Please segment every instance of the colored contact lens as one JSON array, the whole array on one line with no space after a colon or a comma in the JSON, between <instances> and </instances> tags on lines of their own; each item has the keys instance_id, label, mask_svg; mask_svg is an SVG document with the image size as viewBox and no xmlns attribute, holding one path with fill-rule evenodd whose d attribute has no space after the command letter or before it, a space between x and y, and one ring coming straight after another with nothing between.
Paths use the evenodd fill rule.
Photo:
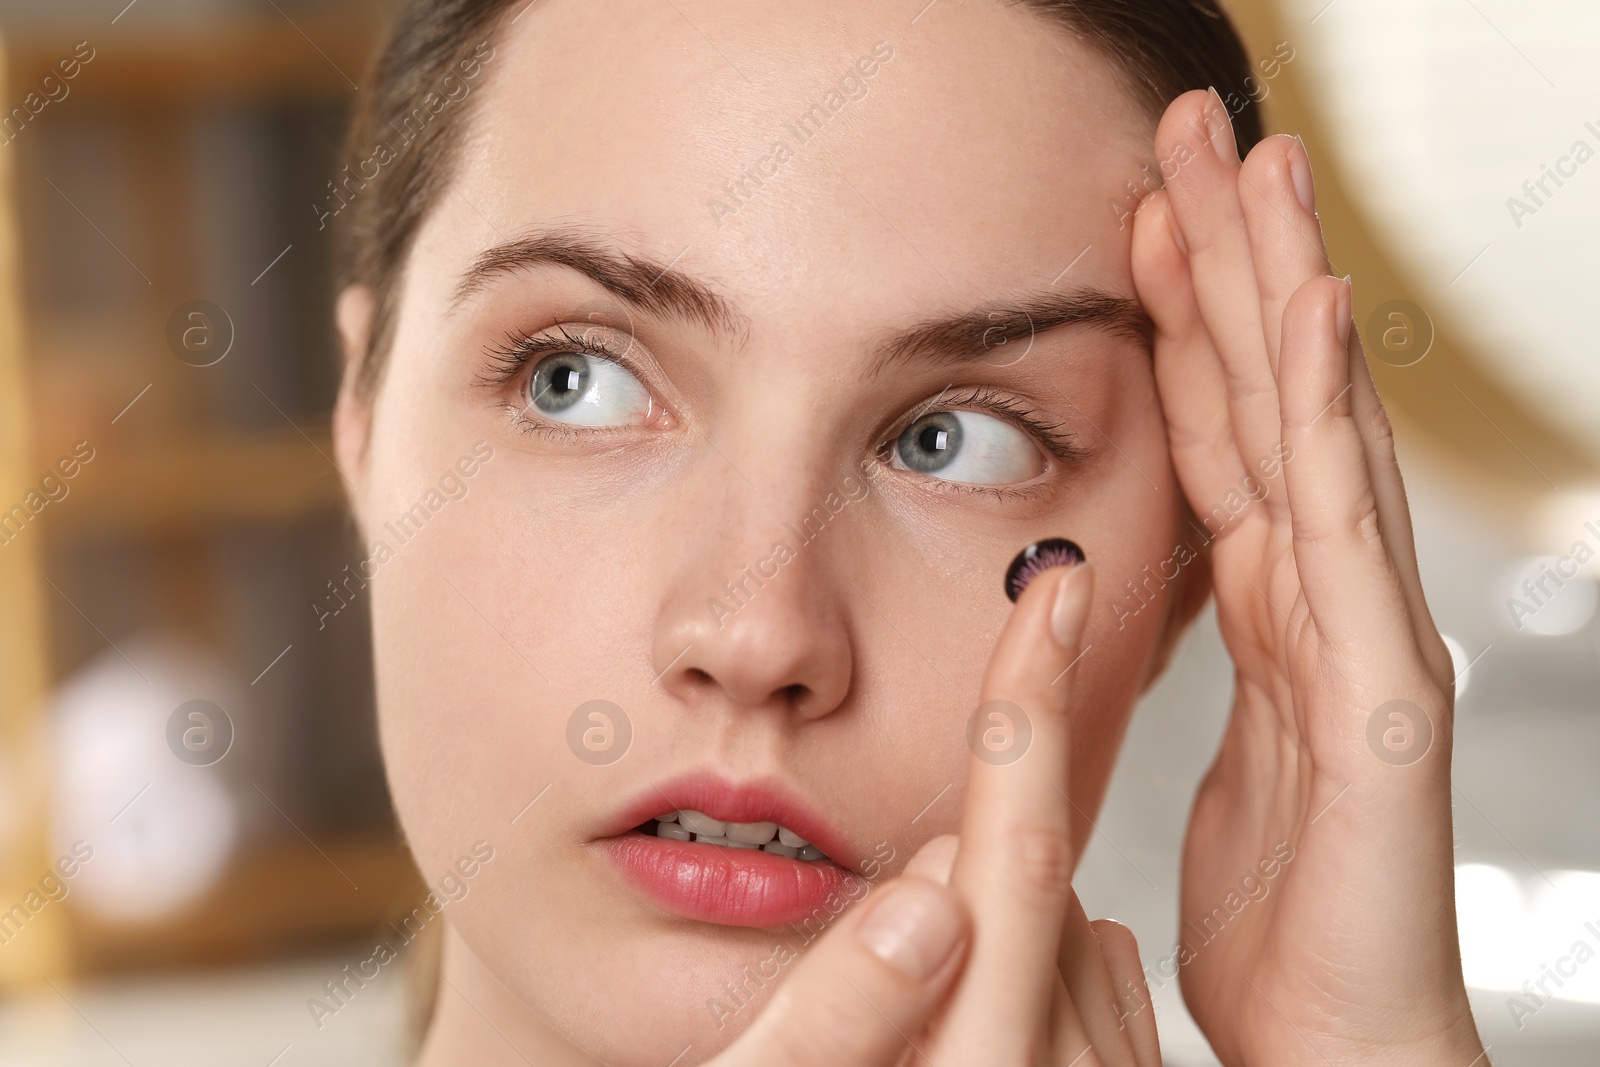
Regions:
<instances>
[{"instance_id":1,"label":"colored contact lens","mask_svg":"<svg viewBox=\"0 0 1600 1067\"><path fill-rule=\"evenodd\" d=\"M1085 561L1085 554L1079 546L1070 540L1058 538L1052 538L1032 543L1019 552L1008 568L1005 579L1005 593L1012 602L1017 601L1023 591L1037 575L1052 567L1077 564Z\"/></svg>"}]
</instances>

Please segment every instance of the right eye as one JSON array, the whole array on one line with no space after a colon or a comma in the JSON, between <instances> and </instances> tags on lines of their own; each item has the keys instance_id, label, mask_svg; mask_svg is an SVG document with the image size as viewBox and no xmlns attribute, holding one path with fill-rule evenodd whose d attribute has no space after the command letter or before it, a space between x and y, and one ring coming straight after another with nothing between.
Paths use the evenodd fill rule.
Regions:
<instances>
[{"instance_id":1,"label":"right eye","mask_svg":"<svg viewBox=\"0 0 1600 1067\"><path fill-rule=\"evenodd\" d=\"M635 376L615 361L579 352L560 352L546 356L536 364L525 388L527 403L543 416L553 421L580 426L607 427L644 424L651 414L651 394Z\"/></svg>"},{"instance_id":2,"label":"right eye","mask_svg":"<svg viewBox=\"0 0 1600 1067\"><path fill-rule=\"evenodd\" d=\"M891 465L954 483L1001 485L1025 482L1042 474L1046 467L1043 457L1024 432L1013 425L992 416L969 410L943 410L924 415L905 429L894 446Z\"/></svg>"}]
</instances>

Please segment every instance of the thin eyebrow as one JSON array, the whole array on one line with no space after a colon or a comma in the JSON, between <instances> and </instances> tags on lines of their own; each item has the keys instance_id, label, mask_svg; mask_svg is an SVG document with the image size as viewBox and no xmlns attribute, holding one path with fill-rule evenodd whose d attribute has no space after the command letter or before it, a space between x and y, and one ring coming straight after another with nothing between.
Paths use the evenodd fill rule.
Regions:
<instances>
[{"instance_id":1,"label":"thin eyebrow","mask_svg":"<svg viewBox=\"0 0 1600 1067\"><path fill-rule=\"evenodd\" d=\"M456 304L485 288L497 277L547 265L562 266L581 273L626 302L651 313L696 322L716 333L743 340L749 333L749 321L710 286L654 259L610 247L591 233L569 229L546 229L488 248L479 254L460 280L453 294Z\"/></svg>"},{"instance_id":2,"label":"thin eyebrow","mask_svg":"<svg viewBox=\"0 0 1600 1067\"><path fill-rule=\"evenodd\" d=\"M1000 347L1061 326L1082 325L1135 341L1148 349L1153 340L1154 324L1137 301L1088 287L1064 292L1044 292L1019 300L988 304L947 317L930 320L894 333L877 345L869 362L869 377L917 363L943 368L966 365L992 355L1005 355L1012 350Z\"/></svg>"}]
</instances>

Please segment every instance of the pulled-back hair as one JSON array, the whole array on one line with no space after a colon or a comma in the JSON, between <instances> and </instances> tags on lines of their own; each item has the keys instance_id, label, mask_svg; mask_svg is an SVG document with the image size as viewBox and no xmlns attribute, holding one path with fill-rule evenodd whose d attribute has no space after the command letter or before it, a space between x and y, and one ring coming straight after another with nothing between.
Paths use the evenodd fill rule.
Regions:
<instances>
[{"instance_id":1,"label":"pulled-back hair","mask_svg":"<svg viewBox=\"0 0 1600 1067\"><path fill-rule=\"evenodd\" d=\"M447 182L476 97L473 82L491 67L501 21L519 17L538 0L404 0L386 43L363 85L345 144L342 167L324 217L333 216L341 241L341 284L366 285L376 298L372 324L356 383L359 397L370 400L378 386L393 338L401 277L417 232ZM1256 80L1240 39L1217 0L1007 0L1053 21L1111 62L1132 95L1152 116L1159 117L1171 100L1191 89L1216 88L1231 113L1241 154L1262 137Z\"/></svg>"}]
</instances>

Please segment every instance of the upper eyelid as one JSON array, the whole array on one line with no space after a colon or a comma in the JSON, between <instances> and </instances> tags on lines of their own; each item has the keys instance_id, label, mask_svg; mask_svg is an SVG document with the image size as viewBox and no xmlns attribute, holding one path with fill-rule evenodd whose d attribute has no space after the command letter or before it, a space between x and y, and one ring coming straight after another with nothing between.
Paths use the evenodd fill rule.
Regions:
<instances>
[{"instance_id":1,"label":"upper eyelid","mask_svg":"<svg viewBox=\"0 0 1600 1067\"><path fill-rule=\"evenodd\" d=\"M485 355L496 366L478 375L481 384L494 388L504 386L521 374L537 359L561 351L576 351L615 363L625 368L649 388L649 375L637 361L607 345L574 337L567 330L567 324L558 324L536 333L521 331L509 332L503 342L485 346ZM632 350L638 340L628 333L627 350ZM557 336L547 334L550 329L560 330Z\"/></svg>"},{"instance_id":2,"label":"upper eyelid","mask_svg":"<svg viewBox=\"0 0 1600 1067\"><path fill-rule=\"evenodd\" d=\"M1028 419L998 403L980 403L981 398L994 395L994 389L984 386L972 386L952 396L946 391L930 403L924 403L897 424L899 428L891 439L891 443L908 427L918 419L933 413L949 410L975 410L1010 423L1028 435L1055 460L1066 462L1083 458L1085 451L1074 443L1078 435L1070 432L1059 434L1053 432L1059 424L1048 425L1033 417L1036 413L1030 411Z\"/></svg>"}]
</instances>

